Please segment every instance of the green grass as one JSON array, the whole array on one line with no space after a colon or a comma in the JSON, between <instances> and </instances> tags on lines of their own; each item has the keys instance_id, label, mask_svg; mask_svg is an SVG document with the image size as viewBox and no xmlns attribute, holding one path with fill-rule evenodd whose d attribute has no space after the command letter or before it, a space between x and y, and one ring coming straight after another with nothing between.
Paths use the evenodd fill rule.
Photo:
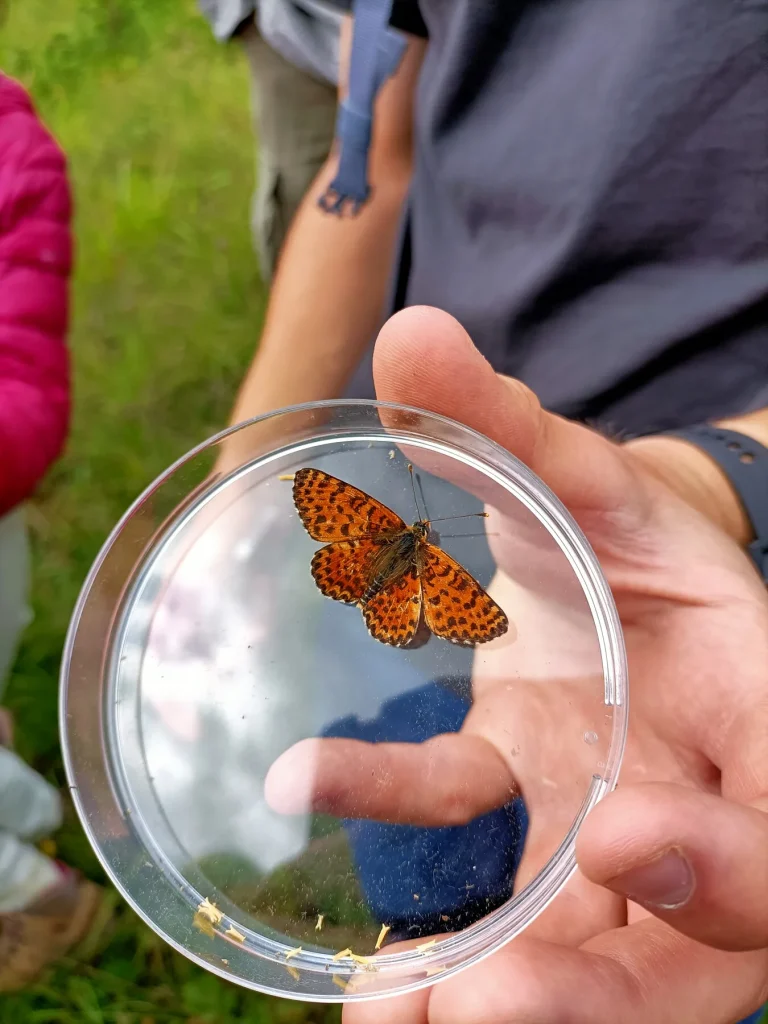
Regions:
<instances>
[{"instance_id":1,"label":"green grass","mask_svg":"<svg viewBox=\"0 0 768 1024\"><path fill-rule=\"evenodd\" d=\"M34 622L27 631L5 700L15 713L20 751L53 782L63 784L57 729L57 676L65 629L81 583L109 530L138 493L171 462L225 424L234 393L257 343L266 298L251 246L248 217L252 178L252 147L246 69L237 46L218 46L190 0L16 0L0 26L0 66L28 86L41 114L68 154L76 201L77 262L71 344L74 368L75 414L67 455L52 470L29 511L34 551ZM245 993L192 966L121 907L107 948L87 962L68 961L23 995L0 997L2 1024L220 1024L234 1020L262 1024L336 1021L338 1012ZM101 881L97 864L72 813L57 839L61 857Z\"/></svg>"}]
</instances>

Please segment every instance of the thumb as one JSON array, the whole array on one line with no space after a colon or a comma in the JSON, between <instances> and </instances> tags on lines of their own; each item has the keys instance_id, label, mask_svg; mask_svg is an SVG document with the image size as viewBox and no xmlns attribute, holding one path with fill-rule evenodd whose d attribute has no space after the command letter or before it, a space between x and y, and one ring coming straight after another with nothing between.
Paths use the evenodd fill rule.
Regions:
<instances>
[{"instance_id":1,"label":"thumb","mask_svg":"<svg viewBox=\"0 0 768 1024\"><path fill-rule=\"evenodd\" d=\"M447 313L429 306L402 309L385 324L377 339L374 356L374 374L378 399L409 405L453 418L494 440L516 456L548 484L573 513L631 513L634 498L641 503L644 495L620 448L592 430L543 410L535 394L517 380L497 375L484 357L480 354L461 325Z\"/></svg>"},{"instance_id":2,"label":"thumb","mask_svg":"<svg viewBox=\"0 0 768 1024\"><path fill-rule=\"evenodd\" d=\"M577 841L577 858L581 871L592 881L632 900L687 936L720 949L735 951L768 948L768 815L756 807L743 806L713 795L670 784L650 783L618 790L597 806L584 823Z\"/></svg>"}]
</instances>

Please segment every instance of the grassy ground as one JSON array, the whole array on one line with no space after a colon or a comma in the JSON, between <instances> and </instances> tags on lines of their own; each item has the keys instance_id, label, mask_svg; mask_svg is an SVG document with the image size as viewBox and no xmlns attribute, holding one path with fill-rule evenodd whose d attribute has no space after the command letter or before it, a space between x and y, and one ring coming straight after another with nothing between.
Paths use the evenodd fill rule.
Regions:
<instances>
[{"instance_id":1,"label":"grassy ground","mask_svg":"<svg viewBox=\"0 0 768 1024\"><path fill-rule=\"evenodd\" d=\"M42 115L68 152L77 202L77 264L71 344L74 358L75 416L68 452L50 475L32 507L35 617L14 670L7 699L16 716L20 750L55 783L63 782L56 723L57 673L65 629L78 589L105 536L127 505L165 466L225 423L234 391L257 341L265 297L251 248L248 225L252 167L246 72L236 47L218 47L190 0L15 0L0 27L0 65L29 87ZM2 1024L218 1024L235 1020L262 1024L336 1020L337 1012L246 994L197 969L164 945L126 910L120 912L109 947L88 965L68 962L28 993L0 998ZM60 855L96 879L100 872L74 819L57 836Z\"/></svg>"}]
</instances>

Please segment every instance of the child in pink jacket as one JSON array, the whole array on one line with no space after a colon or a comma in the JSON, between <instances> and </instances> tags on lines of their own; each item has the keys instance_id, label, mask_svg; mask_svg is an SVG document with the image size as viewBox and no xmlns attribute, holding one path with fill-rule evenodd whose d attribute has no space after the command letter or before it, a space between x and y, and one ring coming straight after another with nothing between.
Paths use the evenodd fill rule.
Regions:
<instances>
[{"instance_id":1,"label":"child in pink jacket","mask_svg":"<svg viewBox=\"0 0 768 1024\"><path fill-rule=\"evenodd\" d=\"M68 356L66 345L69 281L72 257L70 194L64 156L39 120L25 91L15 82L0 73L0 697L24 626L28 620L28 550L22 505L63 448L67 433L70 409ZM4 711L0 715L0 993L22 986L86 932L99 901L99 890L36 849L31 841L61 824L60 795L12 752L10 718Z\"/></svg>"}]
</instances>

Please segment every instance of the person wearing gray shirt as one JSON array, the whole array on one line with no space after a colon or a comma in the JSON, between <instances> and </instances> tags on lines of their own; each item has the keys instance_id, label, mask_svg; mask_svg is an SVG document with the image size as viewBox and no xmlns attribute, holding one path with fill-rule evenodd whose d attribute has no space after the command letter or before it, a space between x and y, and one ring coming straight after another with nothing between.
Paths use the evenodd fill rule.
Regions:
<instances>
[{"instance_id":1,"label":"person wearing gray shirt","mask_svg":"<svg viewBox=\"0 0 768 1024\"><path fill-rule=\"evenodd\" d=\"M257 183L252 204L252 230L264 280L270 280L291 220L304 195L328 155L332 143L335 123L341 13L322 0L200 0L200 7L220 43L238 37L244 48L250 67L256 154Z\"/></svg>"}]
</instances>

